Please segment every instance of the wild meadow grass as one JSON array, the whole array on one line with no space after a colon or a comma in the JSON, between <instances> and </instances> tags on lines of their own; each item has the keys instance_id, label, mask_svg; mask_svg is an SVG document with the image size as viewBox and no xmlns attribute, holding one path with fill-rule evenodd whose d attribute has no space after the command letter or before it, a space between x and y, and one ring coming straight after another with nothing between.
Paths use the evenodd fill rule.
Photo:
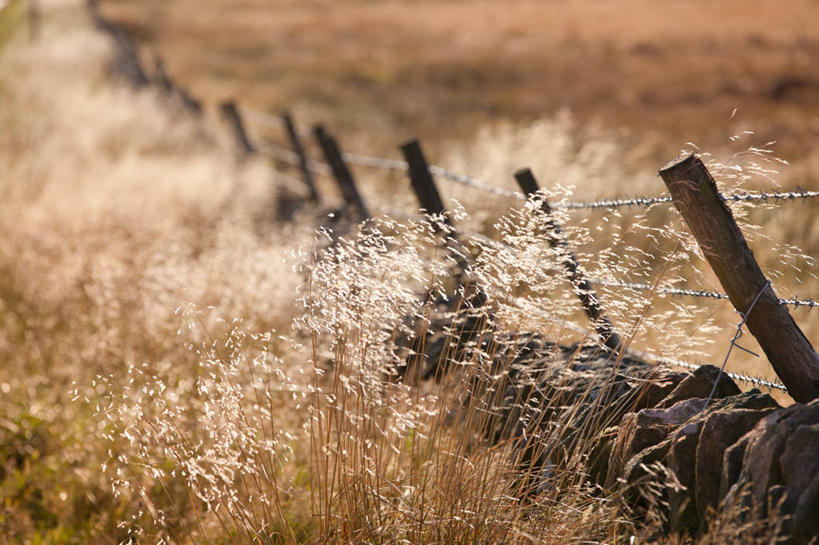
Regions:
<instances>
[{"instance_id":1,"label":"wild meadow grass","mask_svg":"<svg viewBox=\"0 0 819 545\"><path fill-rule=\"evenodd\" d=\"M301 210L289 224L273 221L278 175L259 159L238 161L216 118L196 119L152 92L136 93L113 82L105 70L109 44L92 31L75 2L48 3L42 41L13 40L3 52L0 82L0 258L0 541L18 543L619 543L682 539L661 537L662 505L633 514L619 489L603 489L589 478L589 455L608 423L601 417L572 438L555 464L532 463L542 449L566 442L574 408L545 425L552 399L515 419L503 415L504 406L531 406L532 392L506 399L514 343L457 345L467 322L479 340L499 332L536 335L555 343L592 342L581 310L560 269L564 255L548 246L548 221L559 221L588 274L604 279L715 287L695 245L669 208L543 216L538 201L509 203L444 185L457 240L443 241L449 227L439 219L377 217L339 240L318 228L328 211ZM532 165L552 200L613 196L629 180L627 193L659 193L652 171L633 158L612 169L613 159L627 155L610 135L561 115L524 129L496 126L443 151L447 166L510 187L513 168ZM607 313L632 347L666 356L715 361L737 316L724 304L665 298L651 293L600 287ZM784 295L811 293L817 240L812 203L788 209L734 207L765 268ZM794 183L764 148L715 156L709 165L727 192ZM716 518L702 542L768 542L776 520L737 525L729 509ZM362 172L359 180L369 201L414 212L409 195L395 189L396 179ZM419 380L415 372L429 363L443 367L434 380ZM467 256L470 264L460 285L452 276ZM468 307L477 290L487 302L478 308ZM437 361L424 361L422 352L435 353ZM805 330L815 337L817 326L806 322Z\"/></svg>"}]
</instances>

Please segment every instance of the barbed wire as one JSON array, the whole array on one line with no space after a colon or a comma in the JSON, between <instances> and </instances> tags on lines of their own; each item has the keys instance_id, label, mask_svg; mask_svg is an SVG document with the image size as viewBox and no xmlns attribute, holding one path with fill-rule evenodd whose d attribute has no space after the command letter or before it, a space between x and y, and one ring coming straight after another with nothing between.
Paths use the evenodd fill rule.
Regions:
<instances>
[{"instance_id":1,"label":"barbed wire","mask_svg":"<svg viewBox=\"0 0 819 545\"><path fill-rule=\"evenodd\" d=\"M245 117L255 123L271 128L281 128L283 121L281 117L242 106L241 110Z\"/></svg>"},{"instance_id":2,"label":"barbed wire","mask_svg":"<svg viewBox=\"0 0 819 545\"><path fill-rule=\"evenodd\" d=\"M275 178L279 185L291 192L296 194L300 197L305 199L309 198L309 194L307 193L305 185L302 181L279 171L275 171Z\"/></svg>"},{"instance_id":3,"label":"barbed wire","mask_svg":"<svg viewBox=\"0 0 819 545\"><path fill-rule=\"evenodd\" d=\"M779 381L766 379L745 373L727 371L723 373L734 380L744 382L759 387L767 388L770 390L774 389L787 392L787 387ZM664 364L694 370L698 369L702 364L691 363L677 358L665 358L652 353L628 349L627 354L631 355L644 360L652 360L659 364Z\"/></svg>"},{"instance_id":4,"label":"barbed wire","mask_svg":"<svg viewBox=\"0 0 819 545\"><path fill-rule=\"evenodd\" d=\"M653 361L657 364L662 364L674 366L691 370L696 370L704 364L692 363L676 358L670 358L662 357L653 353L636 350L631 348L626 348L625 355L637 358L646 361ZM746 373L727 371L723 373L734 380L754 385L756 387L760 387L787 392L787 387L779 381L766 379ZM594 334L587 329L579 325L561 318L557 319L569 329L588 338L593 338Z\"/></svg>"},{"instance_id":5,"label":"barbed wire","mask_svg":"<svg viewBox=\"0 0 819 545\"><path fill-rule=\"evenodd\" d=\"M298 155L294 152L283 147L266 141L257 141L253 143L258 152L269 157L283 162L291 166L299 166L300 163ZM307 167L312 173L323 176L328 176L332 174L332 170L329 164L319 161L307 159Z\"/></svg>"},{"instance_id":6,"label":"barbed wire","mask_svg":"<svg viewBox=\"0 0 819 545\"><path fill-rule=\"evenodd\" d=\"M676 296L687 296L703 298L710 298L722 300L728 300L729 296L725 293L717 291L661 287L657 287L656 292L662 294ZM639 291L655 291L654 286L645 283L601 280L601 279L590 278L589 281L593 284L608 287L631 289ZM792 306L797 308L801 306L811 309L819 305L819 302L809 299L801 299L795 297L791 298L777 298L780 305Z\"/></svg>"},{"instance_id":7,"label":"barbed wire","mask_svg":"<svg viewBox=\"0 0 819 545\"><path fill-rule=\"evenodd\" d=\"M608 199L592 201L557 201L550 204L552 208L573 209L612 209L625 207L640 206L648 207L656 204L673 203L671 196L664 196L648 197L640 196L640 197L617 199Z\"/></svg>"},{"instance_id":8,"label":"barbed wire","mask_svg":"<svg viewBox=\"0 0 819 545\"><path fill-rule=\"evenodd\" d=\"M253 143L254 147L261 153L274 159L284 162L293 166L299 165L299 155L293 151L269 142L267 141L259 140Z\"/></svg>"},{"instance_id":9,"label":"barbed wire","mask_svg":"<svg viewBox=\"0 0 819 545\"><path fill-rule=\"evenodd\" d=\"M815 198L819 197L819 191L810 191L799 188L796 191L784 192L775 191L773 192L752 193L729 195L721 195L721 201L728 201L737 202L758 201L781 200L792 200L799 199L806 200L810 198Z\"/></svg>"},{"instance_id":10,"label":"barbed wire","mask_svg":"<svg viewBox=\"0 0 819 545\"><path fill-rule=\"evenodd\" d=\"M672 197L667 195L662 195L651 197L641 196L629 198L615 199L605 199L589 201L557 201L550 203L553 208L572 209L610 209L635 206L648 207L658 204L668 204L673 203ZM452 171L438 165L429 165L430 173L471 188L500 196L522 200L527 200L522 193L497 187L470 176ZM819 191L798 190L788 192L778 192L747 193L728 195L720 195L720 199L724 202L750 202L806 199L819 197ZM344 152L342 157L351 164L368 167L399 171L408 171L408 164L404 161Z\"/></svg>"},{"instance_id":11,"label":"barbed wire","mask_svg":"<svg viewBox=\"0 0 819 545\"><path fill-rule=\"evenodd\" d=\"M390 159L363 155L346 152L342 152L342 158L348 163L360 166L378 168L387 170L404 171L408 171L409 167L407 162L400 160Z\"/></svg>"},{"instance_id":12,"label":"barbed wire","mask_svg":"<svg viewBox=\"0 0 819 545\"><path fill-rule=\"evenodd\" d=\"M507 190L493 186L482 181L474 179L469 176L451 171L443 167L436 165L430 165L429 168L430 173L440 176L445 179L483 191L501 196L522 200L526 200L525 196L518 192Z\"/></svg>"}]
</instances>

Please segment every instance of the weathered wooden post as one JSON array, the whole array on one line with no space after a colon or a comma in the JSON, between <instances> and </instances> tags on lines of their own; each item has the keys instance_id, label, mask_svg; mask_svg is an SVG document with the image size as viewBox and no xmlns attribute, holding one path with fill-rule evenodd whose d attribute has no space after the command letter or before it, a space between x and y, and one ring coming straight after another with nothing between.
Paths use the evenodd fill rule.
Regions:
<instances>
[{"instance_id":1,"label":"weathered wooden post","mask_svg":"<svg viewBox=\"0 0 819 545\"><path fill-rule=\"evenodd\" d=\"M777 374L795 401L806 403L819 397L819 356L778 298L759 267L730 210L723 201L712 177L703 163L696 155L687 155L670 162L658 172L669 190L676 207L696 239L706 259L722 285L735 309L744 315L760 292L760 296L746 322L748 328L756 338Z\"/></svg>"},{"instance_id":2,"label":"weathered wooden post","mask_svg":"<svg viewBox=\"0 0 819 545\"><path fill-rule=\"evenodd\" d=\"M344 160L340 150L334 138L328 134L322 125L316 125L313 130L315 136L324 155L326 162L330 165L335 179L346 203L354 208L362 221L370 218L369 212L361 196L356 187L354 179Z\"/></svg>"},{"instance_id":3,"label":"weathered wooden post","mask_svg":"<svg viewBox=\"0 0 819 545\"><path fill-rule=\"evenodd\" d=\"M418 140L414 139L401 145L400 149L406 160L411 184L421 207L430 215L443 215L446 211L443 203ZM449 218L444 215L444 221L449 222Z\"/></svg>"},{"instance_id":4,"label":"weathered wooden post","mask_svg":"<svg viewBox=\"0 0 819 545\"><path fill-rule=\"evenodd\" d=\"M449 217L446 213L446 209L429 168L428 163L418 140L414 139L401 144L400 149L408 165L408 171L411 184L421 207L430 215L443 216L443 220L447 225L447 244L457 263L458 270L456 274L456 278L459 284L465 284L467 280L463 277L468 269L468 263L465 256L466 252L463 248ZM433 222L433 228L437 231L441 231L441 226ZM451 248L454 243L458 248Z\"/></svg>"},{"instance_id":5,"label":"weathered wooden post","mask_svg":"<svg viewBox=\"0 0 819 545\"><path fill-rule=\"evenodd\" d=\"M320 200L313 176L310 170L305 152L291 116L289 112L285 111L281 116L290 140L293 150L298 157L299 165L305 185L308 187L309 195L309 200L316 204Z\"/></svg>"},{"instance_id":6,"label":"weathered wooden post","mask_svg":"<svg viewBox=\"0 0 819 545\"><path fill-rule=\"evenodd\" d=\"M622 348L620 337L615 331L611 321L606 317L600 301L580 267L576 257L569 247L567 240L563 235L560 226L554 221L552 209L547 199L543 198L541 206L543 211L547 218L547 224L549 228L548 241L551 247L560 250L562 264L567 273L568 279L573 289L580 300L584 311L604 344L613 351ZM527 198L539 190L538 183L530 169L526 168L515 173L515 178Z\"/></svg>"},{"instance_id":7,"label":"weathered wooden post","mask_svg":"<svg viewBox=\"0 0 819 545\"><path fill-rule=\"evenodd\" d=\"M231 126L235 139L243 155L252 155L256 151L254 147L251 143L247 134L242 118L234 101L224 101L220 107L222 114Z\"/></svg>"}]
</instances>

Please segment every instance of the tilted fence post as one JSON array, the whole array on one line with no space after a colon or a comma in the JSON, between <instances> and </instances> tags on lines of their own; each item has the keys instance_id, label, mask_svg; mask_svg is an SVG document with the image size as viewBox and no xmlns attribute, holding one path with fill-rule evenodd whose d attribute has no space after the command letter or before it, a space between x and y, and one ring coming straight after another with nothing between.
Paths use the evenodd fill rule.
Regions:
<instances>
[{"instance_id":1,"label":"tilted fence post","mask_svg":"<svg viewBox=\"0 0 819 545\"><path fill-rule=\"evenodd\" d=\"M730 210L723 201L707 168L695 154L672 160L659 173L673 198L673 202L696 239L706 259L722 285L735 309L744 316L758 295L759 298L747 318L746 325L759 343L777 374L795 401L806 403L819 397L819 355L792 318L786 307L782 305L756 261Z\"/></svg>"},{"instance_id":2,"label":"tilted fence post","mask_svg":"<svg viewBox=\"0 0 819 545\"><path fill-rule=\"evenodd\" d=\"M452 225L438 190L419 142L416 138L401 145L400 149L408 165L408 171L411 184L421 207L430 215L442 216L449 229L447 239L458 246L462 246ZM464 275L468 267L463 247L455 251L450 247L452 254L455 258L459 269L456 275L457 281L461 284L465 283ZM436 230L440 230L440 225L432 224Z\"/></svg>"},{"instance_id":3,"label":"tilted fence post","mask_svg":"<svg viewBox=\"0 0 819 545\"><path fill-rule=\"evenodd\" d=\"M231 101L224 101L220 107L222 114L231 126L235 139L243 155L252 155L256 151L254 147L251 143L248 136L242 119L235 102Z\"/></svg>"},{"instance_id":4,"label":"tilted fence post","mask_svg":"<svg viewBox=\"0 0 819 545\"><path fill-rule=\"evenodd\" d=\"M549 229L548 240L551 247L557 249L562 253L561 262L567 273L568 279L580 301L584 311L604 344L611 350L622 348L620 337L615 331L611 322L606 316L601 303L582 271L576 257L569 247L567 240L563 235L560 226L553 220L553 212L548 200L544 198L541 205L543 211L546 215ZM515 178L527 198L539 190L538 183L530 169L526 168L515 173Z\"/></svg>"},{"instance_id":5,"label":"tilted fence post","mask_svg":"<svg viewBox=\"0 0 819 545\"><path fill-rule=\"evenodd\" d=\"M305 152L291 116L289 112L285 111L281 116L290 140L293 150L298 157L299 165L305 185L308 187L309 195L309 200L316 204L320 200L313 176L310 170L307 158Z\"/></svg>"},{"instance_id":6,"label":"tilted fence post","mask_svg":"<svg viewBox=\"0 0 819 545\"><path fill-rule=\"evenodd\" d=\"M354 208L362 221L370 218L370 214L357 188L353 177L343 158L342 154L334 138L328 134L322 125L316 125L313 130L315 136L324 155L326 161L330 166L335 179L338 184L343 197L346 203Z\"/></svg>"}]
</instances>

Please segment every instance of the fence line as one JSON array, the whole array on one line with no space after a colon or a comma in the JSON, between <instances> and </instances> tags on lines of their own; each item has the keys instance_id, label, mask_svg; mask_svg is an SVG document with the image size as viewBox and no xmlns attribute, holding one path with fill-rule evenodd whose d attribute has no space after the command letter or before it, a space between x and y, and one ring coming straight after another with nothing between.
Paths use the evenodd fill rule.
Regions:
<instances>
[{"instance_id":1,"label":"fence line","mask_svg":"<svg viewBox=\"0 0 819 545\"><path fill-rule=\"evenodd\" d=\"M657 204L672 203L671 196L658 196L588 201L558 201L550 204L553 208L572 209L594 209L639 206L648 207ZM437 165L429 165L430 173L451 181L482 191L505 197L525 200L526 196L517 192L496 187L466 175L458 173ZM722 202L787 201L819 197L819 191L800 190L785 192L769 192L728 195L720 195ZM352 165L393 171L408 172L410 167L406 161L341 151L341 155L344 161ZM263 154L292 166L299 166L299 156L294 151L266 140L260 140L256 145L257 150ZM729 295L717 291L677 288L661 287L656 289L657 293L674 296L685 296L723 300L727 300ZM591 278L590 282L597 285L643 291L655 291L654 287L646 283L611 281ZM282 118L251 109L243 108L244 112L267 126L282 126ZM796 308L805 307L810 310L819 305L814 299L778 298L780 304ZM332 174L331 166L320 161L308 160L308 169L315 174L327 176ZM502 244L487 237L471 232L468 237L490 245ZM396 210L390 209L388 215L403 220L411 219L412 215L396 214Z\"/></svg>"},{"instance_id":2,"label":"fence line","mask_svg":"<svg viewBox=\"0 0 819 545\"><path fill-rule=\"evenodd\" d=\"M260 138L254 148L248 147L250 152L256 151L288 165L297 166L319 175L331 175L334 169L327 163L303 159L298 152ZM589 201L559 201L551 204L552 208L575 209L611 209L635 206L648 207L658 204L673 203L672 196L661 195L652 197L639 196L632 198L593 200ZM100 16L96 8L98 0L89 0L89 8L98 26L111 34L122 50L126 61L136 59L136 74L129 73L134 79L135 85L140 86L152 83L142 69L133 47L124 32ZM429 173L483 192L519 200L527 200L523 194L491 185L482 181L437 165L428 165ZM795 191L781 192L739 193L731 195L715 194L716 198L723 202L757 202L806 200L819 197L819 191L810 191L799 188ZM408 162L347 152L339 152L337 160L359 166L406 172L410 170ZM253 121L266 127L280 129L286 124L284 118L248 108L241 108L245 115ZM722 300L729 298L727 294L715 291L668 288L655 288L658 293L672 295L711 298ZM784 384L737 372L725 372L733 379L767 388L788 391ZM651 354L630 350L631 354L658 362L690 369L698 369L698 365L674 358L661 358ZM656 290L651 285L632 282L615 282L590 279L592 283L606 286L642 290ZM795 297L788 299L778 298L778 304L811 309L818 304L814 299L804 300ZM157 60L157 84L167 92L170 80L164 72L161 61ZM277 178L282 185L289 186L302 185L297 179L277 171ZM467 233L468 237L493 245L506 245L477 233ZM390 216L411 219L417 217L404 214L389 208L381 208ZM181 90L186 103L195 103L196 111L200 110L199 103L185 91ZM320 129L315 133L321 139ZM586 334L590 333L577 326Z\"/></svg>"}]
</instances>

